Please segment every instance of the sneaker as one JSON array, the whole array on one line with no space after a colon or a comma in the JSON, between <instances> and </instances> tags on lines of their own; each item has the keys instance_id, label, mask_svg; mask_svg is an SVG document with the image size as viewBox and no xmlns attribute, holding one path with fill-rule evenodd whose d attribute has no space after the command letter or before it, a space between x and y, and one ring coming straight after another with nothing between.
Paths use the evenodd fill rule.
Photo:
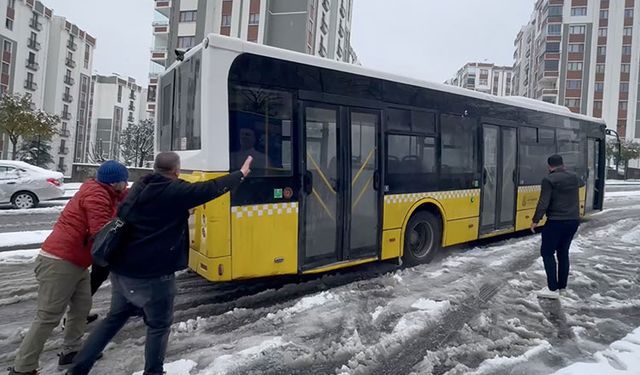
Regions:
<instances>
[{"instance_id":1,"label":"sneaker","mask_svg":"<svg viewBox=\"0 0 640 375\"><path fill-rule=\"evenodd\" d=\"M97 320L98 318L98 314L96 313L92 314L89 314L86 319L87 323L88 324L89 324Z\"/></svg>"},{"instance_id":2,"label":"sneaker","mask_svg":"<svg viewBox=\"0 0 640 375\"><path fill-rule=\"evenodd\" d=\"M58 368L59 370L63 370L69 368L72 364L74 358L78 352L76 351L74 352L70 352L65 354L63 353L58 354L59 358L58 363Z\"/></svg>"},{"instance_id":3,"label":"sneaker","mask_svg":"<svg viewBox=\"0 0 640 375\"><path fill-rule=\"evenodd\" d=\"M558 291L552 291L547 288L543 288L543 289L537 292L537 296L540 298L555 299L559 299L559 295Z\"/></svg>"},{"instance_id":4,"label":"sneaker","mask_svg":"<svg viewBox=\"0 0 640 375\"><path fill-rule=\"evenodd\" d=\"M17 371L12 367L8 369L9 371L8 375L38 375L39 373L37 369L35 370L24 372L19 372Z\"/></svg>"},{"instance_id":5,"label":"sneaker","mask_svg":"<svg viewBox=\"0 0 640 375\"><path fill-rule=\"evenodd\" d=\"M562 297L567 297L568 295L568 293L566 289L559 289L559 296Z\"/></svg>"}]
</instances>

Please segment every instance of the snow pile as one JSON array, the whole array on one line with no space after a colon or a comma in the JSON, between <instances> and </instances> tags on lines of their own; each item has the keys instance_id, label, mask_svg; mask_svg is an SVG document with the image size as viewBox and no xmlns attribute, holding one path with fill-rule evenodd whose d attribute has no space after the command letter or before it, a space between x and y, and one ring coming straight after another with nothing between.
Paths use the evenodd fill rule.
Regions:
<instances>
[{"instance_id":1,"label":"snow pile","mask_svg":"<svg viewBox=\"0 0 640 375\"><path fill-rule=\"evenodd\" d=\"M280 310L274 313L270 313L265 317L270 320L287 320L293 315L303 312L316 307L324 305L331 301L336 301L336 295L327 291L311 296L302 298L292 307Z\"/></svg>"},{"instance_id":2,"label":"snow pile","mask_svg":"<svg viewBox=\"0 0 640 375\"><path fill-rule=\"evenodd\" d=\"M164 370L167 375L190 375L192 369L193 369L198 365L194 361L182 359L171 363L164 363ZM133 374L134 375L143 375L143 371L140 371Z\"/></svg>"},{"instance_id":3,"label":"snow pile","mask_svg":"<svg viewBox=\"0 0 640 375\"><path fill-rule=\"evenodd\" d=\"M520 364L527 362L533 358L546 352L552 348L551 344L544 340L534 340L538 344L521 355L513 357L497 356L493 358L485 360L478 368L477 370L470 373L470 375L491 374L497 373L500 370L506 370L514 367Z\"/></svg>"},{"instance_id":4,"label":"snow pile","mask_svg":"<svg viewBox=\"0 0 640 375\"><path fill-rule=\"evenodd\" d=\"M54 205L51 207L41 207L29 209L4 209L0 210L0 216L22 216L29 215L52 214L56 214L62 212L67 201L58 201L60 202L52 201L47 201L45 205Z\"/></svg>"},{"instance_id":5,"label":"snow pile","mask_svg":"<svg viewBox=\"0 0 640 375\"><path fill-rule=\"evenodd\" d=\"M12 251L0 252L0 264L21 264L30 263L34 261L40 250L38 249L34 249L30 250L20 250Z\"/></svg>"},{"instance_id":6,"label":"snow pile","mask_svg":"<svg viewBox=\"0 0 640 375\"><path fill-rule=\"evenodd\" d=\"M263 356L264 352L284 346L286 344L281 337L272 337L274 338L269 338L255 345L248 348L232 354L218 356L207 368L199 373L199 375L223 375L231 372L246 364L254 361Z\"/></svg>"},{"instance_id":7,"label":"snow pile","mask_svg":"<svg viewBox=\"0 0 640 375\"><path fill-rule=\"evenodd\" d=\"M597 352L594 356L596 362L586 363L576 363L558 371L553 375L580 375L587 374L610 375L638 374L640 367L640 328L639 327L622 339L611 344L607 350Z\"/></svg>"},{"instance_id":8,"label":"snow pile","mask_svg":"<svg viewBox=\"0 0 640 375\"><path fill-rule=\"evenodd\" d=\"M4 233L0 233L0 247L5 247L21 245L38 244L42 243L47 237L51 234L52 230L40 230L36 231L14 232Z\"/></svg>"}]
</instances>

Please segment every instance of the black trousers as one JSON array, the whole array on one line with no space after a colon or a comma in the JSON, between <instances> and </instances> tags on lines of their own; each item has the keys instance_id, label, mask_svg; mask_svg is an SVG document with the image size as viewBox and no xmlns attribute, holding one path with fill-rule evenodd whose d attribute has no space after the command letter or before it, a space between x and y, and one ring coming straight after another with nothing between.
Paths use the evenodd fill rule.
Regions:
<instances>
[{"instance_id":1,"label":"black trousers","mask_svg":"<svg viewBox=\"0 0 640 375\"><path fill-rule=\"evenodd\" d=\"M573 238L579 226L579 220L548 220L543 229L542 236L541 255L543 259L547 278L548 288L553 291L560 289L565 289L567 285L570 266L569 257L569 249ZM557 267L556 264L556 256L557 258Z\"/></svg>"},{"instance_id":2,"label":"black trousers","mask_svg":"<svg viewBox=\"0 0 640 375\"><path fill-rule=\"evenodd\" d=\"M92 264L91 272L90 277L91 291L91 295L94 295L99 288L109 276L110 271L109 267L101 267L95 264Z\"/></svg>"}]
</instances>

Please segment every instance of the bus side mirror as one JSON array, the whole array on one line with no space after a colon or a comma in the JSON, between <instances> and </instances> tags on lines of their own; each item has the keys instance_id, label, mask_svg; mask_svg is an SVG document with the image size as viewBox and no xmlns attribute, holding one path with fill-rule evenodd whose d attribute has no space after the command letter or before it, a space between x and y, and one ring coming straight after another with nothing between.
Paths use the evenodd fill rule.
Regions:
<instances>
[{"instance_id":1,"label":"bus side mirror","mask_svg":"<svg viewBox=\"0 0 640 375\"><path fill-rule=\"evenodd\" d=\"M303 189L306 194L309 195L312 193L313 189L313 176L311 172L307 170L304 174L303 179Z\"/></svg>"}]
</instances>

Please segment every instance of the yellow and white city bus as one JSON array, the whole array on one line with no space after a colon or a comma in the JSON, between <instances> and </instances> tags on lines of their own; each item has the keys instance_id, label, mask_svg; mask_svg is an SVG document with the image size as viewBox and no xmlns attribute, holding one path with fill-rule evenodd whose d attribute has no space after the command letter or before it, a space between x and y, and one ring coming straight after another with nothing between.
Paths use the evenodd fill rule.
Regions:
<instances>
[{"instance_id":1,"label":"yellow and white city bus","mask_svg":"<svg viewBox=\"0 0 640 375\"><path fill-rule=\"evenodd\" d=\"M374 261L401 259L411 264L428 262L440 248L529 228L539 194L539 185L546 172L546 158L555 152L564 156L565 164L587 183L581 191L582 214L602 208L605 164L605 125L601 120L572 113L564 107L522 98L505 98L383 73L348 64L212 34L164 73L160 80L156 150L174 150L182 157L183 178L192 181L206 180L237 170L248 154L255 158L251 176L235 191L196 209L191 224L190 268L210 281L223 281L289 274L317 273Z\"/></svg>"}]
</instances>

